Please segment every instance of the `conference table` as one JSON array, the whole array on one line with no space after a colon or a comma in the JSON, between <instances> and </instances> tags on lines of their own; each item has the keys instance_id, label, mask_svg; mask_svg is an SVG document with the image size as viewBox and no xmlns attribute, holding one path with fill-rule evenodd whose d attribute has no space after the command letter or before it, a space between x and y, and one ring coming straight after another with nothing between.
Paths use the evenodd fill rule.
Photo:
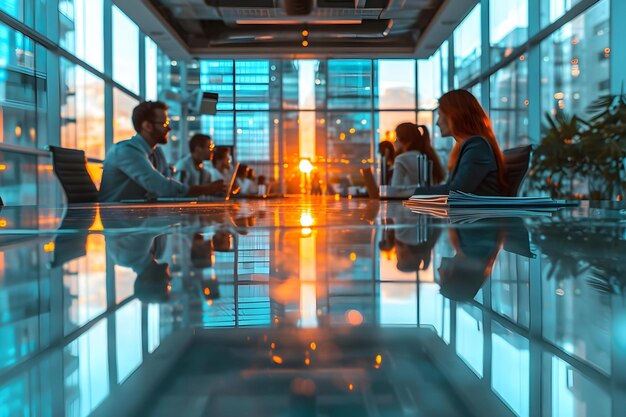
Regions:
<instances>
[{"instance_id":1,"label":"conference table","mask_svg":"<svg viewBox=\"0 0 626 417\"><path fill-rule=\"evenodd\" d=\"M619 416L626 407L626 206L620 203L582 201L579 206L545 211L448 212L436 216L413 212L400 202L326 196L293 196L282 199L237 200L221 203L101 204L54 207L3 207L0 218L0 415L27 415L49 409L49 415L140 416L318 416L482 415L505 416L572 415Z\"/></svg>"}]
</instances>

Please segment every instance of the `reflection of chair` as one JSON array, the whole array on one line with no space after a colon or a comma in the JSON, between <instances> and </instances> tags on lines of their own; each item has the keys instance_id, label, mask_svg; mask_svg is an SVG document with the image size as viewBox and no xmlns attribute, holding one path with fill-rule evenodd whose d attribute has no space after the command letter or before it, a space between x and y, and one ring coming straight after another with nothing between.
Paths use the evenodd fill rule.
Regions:
<instances>
[{"instance_id":1,"label":"reflection of chair","mask_svg":"<svg viewBox=\"0 0 626 417\"><path fill-rule=\"evenodd\" d=\"M516 196L529 168L530 154L532 149L531 145L513 148L503 151L506 168L506 178L509 188L509 196Z\"/></svg>"},{"instance_id":2,"label":"reflection of chair","mask_svg":"<svg viewBox=\"0 0 626 417\"><path fill-rule=\"evenodd\" d=\"M84 151L58 147L50 146L53 158L54 171L64 190L69 204L97 202L98 192L86 168L86 159Z\"/></svg>"}]
</instances>

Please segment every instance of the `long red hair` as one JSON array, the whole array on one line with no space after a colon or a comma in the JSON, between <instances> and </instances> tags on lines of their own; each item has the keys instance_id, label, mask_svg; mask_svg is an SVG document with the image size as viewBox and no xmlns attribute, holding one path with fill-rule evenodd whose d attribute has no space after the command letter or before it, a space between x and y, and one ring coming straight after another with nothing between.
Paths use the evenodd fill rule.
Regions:
<instances>
[{"instance_id":1,"label":"long red hair","mask_svg":"<svg viewBox=\"0 0 626 417\"><path fill-rule=\"evenodd\" d=\"M450 129L453 136L467 138L473 136L480 136L486 139L494 153L498 169L498 176L501 192L505 195L508 190L508 186L505 179L505 166L504 157L492 129L490 120L478 101L471 93L465 90L453 90L444 94L439 100L439 112L443 114L447 117ZM458 161L460 150L460 143L456 142L454 147L451 152L448 167L449 171L453 170Z\"/></svg>"}]
</instances>

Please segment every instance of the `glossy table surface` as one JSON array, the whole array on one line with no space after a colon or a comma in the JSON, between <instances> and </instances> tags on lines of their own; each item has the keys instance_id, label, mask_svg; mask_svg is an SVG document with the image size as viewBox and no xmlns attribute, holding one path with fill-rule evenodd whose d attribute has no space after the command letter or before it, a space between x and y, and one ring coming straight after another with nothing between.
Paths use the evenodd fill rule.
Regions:
<instances>
[{"instance_id":1,"label":"glossy table surface","mask_svg":"<svg viewBox=\"0 0 626 417\"><path fill-rule=\"evenodd\" d=\"M0 213L0 416L175 416L620 416L626 406L626 210L618 203L587 203L550 212L482 212L452 211L437 217L413 212L400 203L350 199L296 198L189 204L72 206L60 208L4 207Z\"/></svg>"}]
</instances>

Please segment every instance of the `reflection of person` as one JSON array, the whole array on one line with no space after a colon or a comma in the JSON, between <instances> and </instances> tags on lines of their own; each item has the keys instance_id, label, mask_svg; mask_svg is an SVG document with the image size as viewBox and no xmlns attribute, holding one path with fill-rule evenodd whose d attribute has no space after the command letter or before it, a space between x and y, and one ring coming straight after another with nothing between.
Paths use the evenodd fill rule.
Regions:
<instances>
[{"instance_id":1,"label":"reflection of person","mask_svg":"<svg viewBox=\"0 0 626 417\"><path fill-rule=\"evenodd\" d=\"M393 174L393 168L395 157L395 151L393 141L385 140L380 142L378 147L378 151L381 156L381 160L382 164L381 169L382 170L381 185L390 185Z\"/></svg>"},{"instance_id":2,"label":"reflection of person","mask_svg":"<svg viewBox=\"0 0 626 417\"><path fill-rule=\"evenodd\" d=\"M213 244L211 240L205 240L203 235L200 233L194 233L192 240L190 252L191 265L195 268L207 268L213 266L214 261Z\"/></svg>"},{"instance_id":3,"label":"reflection of person","mask_svg":"<svg viewBox=\"0 0 626 417\"><path fill-rule=\"evenodd\" d=\"M414 226L404 226L395 230L395 247L397 259L397 270L404 272L409 272L423 270L429 268L433 248L439 238L441 231L439 228L429 227L425 236L419 236L419 226Z\"/></svg>"},{"instance_id":4,"label":"reflection of person","mask_svg":"<svg viewBox=\"0 0 626 417\"><path fill-rule=\"evenodd\" d=\"M205 161L210 161L213 155L214 143L210 136L202 134L194 134L189 141L189 145L190 153L178 161L175 166L179 181L189 186L196 185L206 184L210 182L210 176L204 166ZM215 190L213 195L225 191L223 181L214 185Z\"/></svg>"},{"instance_id":5,"label":"reflection of person","mask_svg":"<svg viewBox=\"0 0 626 417\"><path fill-rule=\"evenodd\" d=\"M431 144L430 135L426 126L422 125L419 126L413 123L402 123L396 127L396 138L395 145L397 153L394 164L394 174L391 184L392 186L417 185L420 181L420 174L417 161L419 155L424 155L431 161L433 166L432 175L432 183L437 184L443 181L445 174L438 157Z\"/></svg>"},{"instance_id":6,"label":"reflection of person","mask_svg":"<svg viewBox=\"0 0 626 417\"><path fill-rule=\"evenodd\" d=\"M160 144L166 144L171 130L167 104L160 102L143 102L133 109L132 119L133 125L137 133L133 138L115 144L107 154L104 162L101 186L99 193L99 201L118 201L126 199L140 199L152 197L171 197L194 196L214 193L215 184L189 186L169 177L167 166L162 152L156 146Z\"/></svg>"},{"instance_id":7,"label":"reflection of person","mask_svg":"<svg viewBox=\"0 0 626 417\"><path fill-rule=\"evenodd\" d=\"M170 294L170 281L171 277L168 263L161 263L157 261L158 253L158 239L166 237L156 235L152 233L112 233L105 235L107 251L113 263L125 267L131 268L137 275L134 285L136 295L140 300L148 302L166 302Z\"/></svg>"},{"instance_id":8,"label":"reflection of person","mask_svg":"<svg viewBox=\"0 0 626 417\"><path fill-rule=\"evenodd\" d=\"M450 243L456 252L455 257L443 257L439 268L440 286L441 294L450 299L458 301L465 301L473 299L485 281L489 277L498 254L504 243L505 231L498 222L485 221L474 223L471 228L452 228L448 229Z\"/></svg>"},{"instance_id":9,"label":"reflection of person","mask_svg":"<svg viewBox=\"0 0 626 417\"><path fill-rule=\"evenodd\" d=\"M504 176L505 168L504 158L491 127L491 122L475 97L466 90L454 90L443 95L439 100L438 117L437 124L441 131L442 136L451 136L455 139L456 143L450 155L449 166L450 174L448 182L439 186L425 187L419 187L415 190L414 194L448 194L451 189L481 195L506 195L507 187Z\"/></svg>"}]
</instances>

